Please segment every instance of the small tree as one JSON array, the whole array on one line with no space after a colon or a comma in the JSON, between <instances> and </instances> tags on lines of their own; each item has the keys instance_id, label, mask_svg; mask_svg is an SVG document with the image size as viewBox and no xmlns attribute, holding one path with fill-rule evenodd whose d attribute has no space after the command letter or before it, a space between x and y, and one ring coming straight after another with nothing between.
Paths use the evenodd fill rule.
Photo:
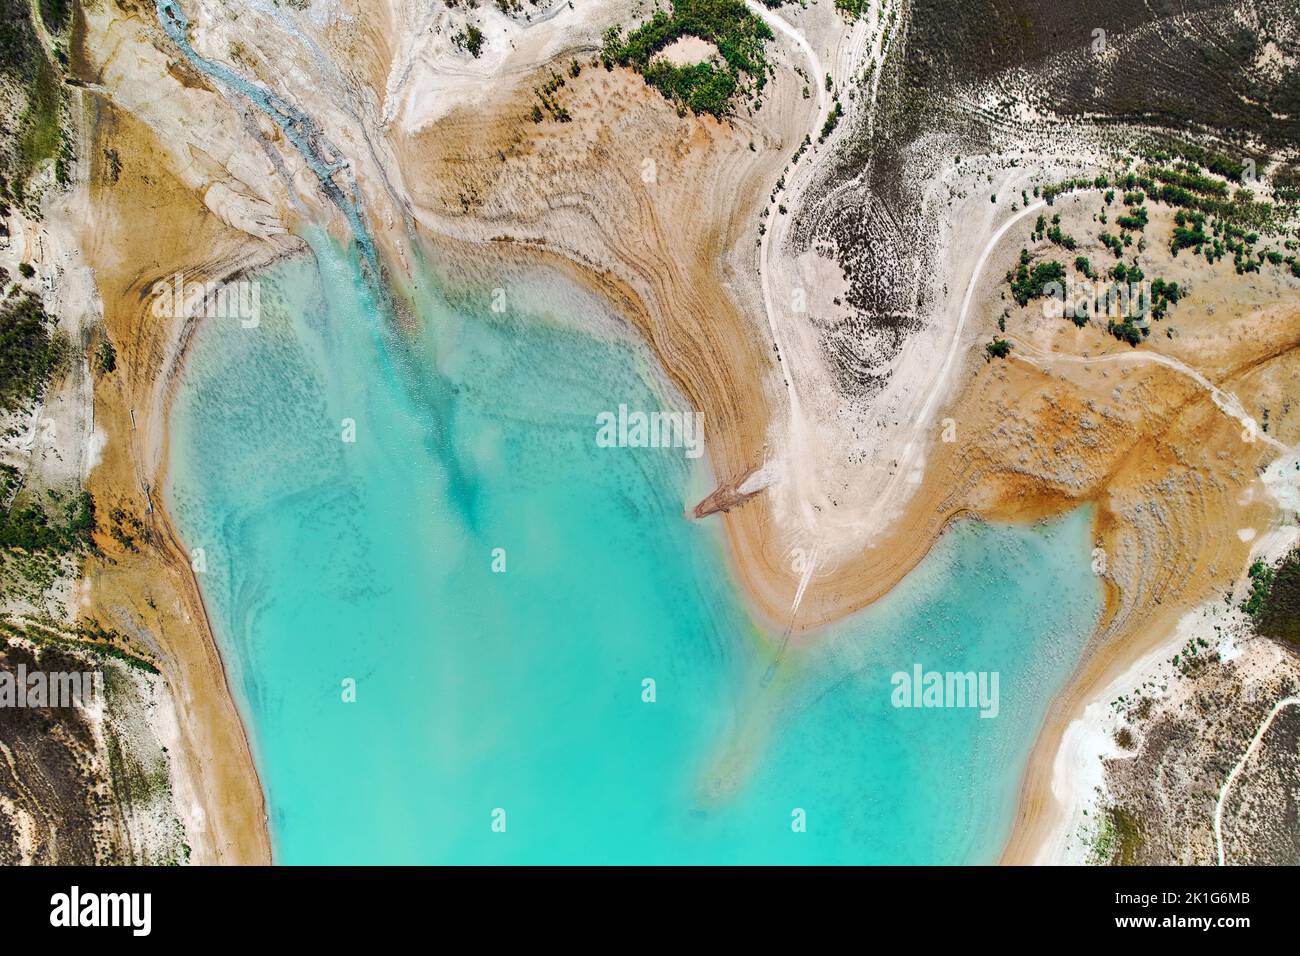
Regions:
<instances>
[{"instance_id":1,"label":"small tree","mask_svg":"<svg viewBox=\"0 0 1300 956\"><path fill-rule=\"evenodd\" d=\"M1009 354L1011 350L1011 345L1009 341L995 337L991 342L986 345L986 351L990 357L1005 359Z\"/></svg>"},{"instance_id":2,"label":"small tree","mask_svg":"<svg viewBox=\"0 0 1300 956\"><path fill-rule=\"evenodd\" d=\"M116 367L116 355L115 348L109 340L105 337L100 343L96 351L96 359L97 365L100 371L105 374L113 372Z\"/></svg>"}]
</instances>

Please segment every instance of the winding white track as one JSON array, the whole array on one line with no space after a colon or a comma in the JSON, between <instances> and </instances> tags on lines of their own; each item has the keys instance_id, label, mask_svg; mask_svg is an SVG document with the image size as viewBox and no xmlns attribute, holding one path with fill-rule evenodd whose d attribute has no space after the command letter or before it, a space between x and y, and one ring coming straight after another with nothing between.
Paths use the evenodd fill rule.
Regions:
<instances>
[{"instance_id":1,"label":"winding white track","mask_svg":"<svg viewBox=\"0 0 1300 956\"><path fill-rule=\"evenodd\" d=\"M793 441L797 440L798 430L797 422L801 414L794 376L788 365L792 354L786 347L775 317L769 263L772 238L777 221L779 201L774 197L769 206L765 219L767 226L760 241L759 269L765 313L770 332L777 347L781 364L786 368L784 374L790 406L790 427L788 431ZM818 111L811 128L814 132L823 125L831 107L829 94L820 79L823 75L821 61L804 36L786 21L756 0L746 0L747 7L774 31L783 35L794 43L807 59L810 70L809 84L816 87L818 100ZM799 162L791 165L786 172L787 183L795 170L811 150Z\"/></svg>"},{"instance_id":2,"label":"winding white track","mask_svg":"<svg viewBox=\"0 0 1300 956\"><path fill-rule=\"evenodd\" d=\"M987 242L971 274L945 358L916 421L914 432L924 431L943 392L961 346L961 340L977 285L993 250L1014 225L1047 205L1041 200L1027 206L1002 224ZM1210 392L1215 405L1278 449L1289 454L1290 449L1259 429L1234 394L1223 392L1197 370L1173 358L1151 351L1112 354L1095 358L1048 355L1018 340L1015 344L1052 361L1158 363L1186 375ZM756 0L744 0L751 12L798 47L810 66L809 83L818 90L818 111L812 130L817 131L824 123L831 107L830 97L821 79L825 75L819 57L799 31ZM1287 697L1276 704L1257 731L1248 748L1224 782L1216 803L1214 826L1219 866L1226 865L1221 831L1223 807L1227 794L1278 714L1288 706L1300 705L1300 697ZM784 366L792 353L786 349L775 317L768 264L778 202L775 197L768 206L768 227L761 238L759 268L766 320ZM799 442L801 411L793 375L787 367L784 375L790 406L789 436L792 444ZM910 473L917 444L914 440L905 447L902 464L895 470L877 502L889 501L900 478ZM816 549L806 563L791 609L792 621L816 568ZM805 496L797 495L806 512L810 507ZM796 162L787 173L787 179L798 166ZM798 449L791 447L790 452L797 455Z\"/></svg>"},{"instance_id":3,"label":"winding white track","mask_svg":"<svg viewBox=\"0 0 1300 956\"><path fill-rule=\"evenodd\" d=\"M1009 230L1020 221L1044 207L1046 203L1040 200L1018 212L1002 224L986 243L971 274L943 364L935 377L920 413L914 419L911 427L912 439L908 441L896 467L872 507L869 518L878 525L892 502L900 481L906 481L911 473L918 450L925 448L924 434L931 424L929 420L946 389L955 360L962 347L962 337L975 292L990 256Z\"/></svg>"},{"instance_id":4,"label":"winding white track","mask_svg":"<svg viewBox=\"0 0 1300 956\"><path fill-rule=\"evenodd\" d=\"M1300 697L1288 697L1277 703L1257 731L1245 753L1232 770L1220 790L1215 810L1214 827L1218 856L1218 866L1226 866L1222 837L1222 817L1224 801L1233 783L1243 768L1280 711L1290 705L1300 705Z\"/></svg>"},{"instance_id":5,"label":"winding white track","mask_svg":"<svg viewBox=\"0 0 1300 956\"><path fill-rule=\"evenodd\" d=\"M965 293L952 339L943 364L917 420L922 429L928 425L928 420L942 391L956 356L961 346L961 338L975 291L988 259L995 248L1012 226L1047 205L1041 200L1026 207L1002 224L986 244L974 268Z\"/></svg>"},{"instance_id":6,"label":"winding white track","mask_svg":"<svg viewBox=\"0 0 1300 956\"><path fill-rule=\"evenodd\" d=\"M768 206L765 219L767 226L760 240L759 271L765 314L771 335L778 351L788 399L787 443L786 459L794 463L806 459L803 415L791 362L793 355L781 333L773 298L770 260L773 243L780 222L778 198L774 195ZM817 111L809 131L809 137L823 127L833 106L833 99L824 82L826 72L819 57L804 35L791 24L757 0L745 0L747 8L770 28L793 44L807 61L809 71L808 84L817 94ZM814 528L816 519L811 504L812 498L803 487L807 475L801 468L791 468L788 473L796 486L794 497L801 509L805 527ZM791 609L792 622L816 568L816 549L815 545L804 566ZM854 23L849 58L855 61L860 54L868 26L864 17ZM785 171L786 191L790 197L796 193L795 172L807 165L813 153L811 149Z\"/></svg>"},{"instance_id":7,"label":"winding white track","mask_svg":"<svg viewBox=\"0 0 1300 956\"><path fill-rule=\"evenodd\" d=\"M767 225L760 240L759 269L765 316L777 350L789 402L787 431L790 460L798 460L802 452L802 413L793 372L789 365L793 353L787 348L775 317L769 263L771 243L777 221L779 202L775 195L769 204L765 221ZM817 89L818 111L811 129L814 133L823 125L830 108L829 94L820 78L824 76L820 59L802 34L786 21L756 0L745 0L748 9L776 32L784 36L796 45L807 60L810 68L809 84ZM807 561L791 609L792 621L815 569L815 557ZM795 498L802 505L806 525L812 527L814 519L808 497L800 491ZM800 163L794 163L787 172L787 183ZM796 481L802 473L797 469L791 469Z\"/></svg>"},{"instance_id":8,"label":"winding white track","mask_svg":"<svg viewBox=\"0 0 1300 956\"><path fill-rule=\"evenodd\" d=\"M1018 350L1022 349L1040 357L1046 363L1093 364L1109 363L1132 364L1154 363L1170 368L1191 379L1209 392L1216 406L1226 414L1236 419L1256 437L1285 454L1290 454L1290 448L1260 429L1255 419L1249 414L1236 396L1220 389L1196 369L1174 358L1152 351L1131 351L1092 357L1049 354L1017 338L1009 336ZM1037 367L1037 362L1023 356L1017 356L1013 351L1012 356Z\"/></svg>"}]
</instances>

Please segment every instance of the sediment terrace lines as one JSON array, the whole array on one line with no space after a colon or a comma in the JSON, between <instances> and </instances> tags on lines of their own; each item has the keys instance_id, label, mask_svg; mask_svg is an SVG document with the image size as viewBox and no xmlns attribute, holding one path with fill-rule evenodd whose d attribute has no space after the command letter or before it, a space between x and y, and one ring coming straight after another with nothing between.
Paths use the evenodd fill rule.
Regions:
<instances>
[{"instance_id":1,"label":"sediment terrace lines","mask_svg":"<svg viewBox=\"0 0 1300 956\"><path fill-rule=\"evenodd\" d=\"M1176 371L1192 380L1209 392L1214 403L1221 411L1237 420L1255 436L1284 454L1290 454L1290 448L1260 429L1255 419L1248 414L1235 394L1224 392L1199 371L1174 358L1152 351L1132 351L1092 357L1084 356L1060 355L1046 352L1013 336L1007 336L1017 347L1041 357L1045 362L1060 362L1084 365L1117 362L1123 364L1155 363ZM1039 366L1031 359L1017 355L1013 351L1013 357L1032 365Z\"/></svg>"},{"instance_id":2,"label":"sediment terrace lines","mask_svg":"<svg viewBox=\"0 0 1300 956\"><path fill-rule=\"evenodd\" d=\"M1288 697L1275 704L1267 717L1260 726L1246 751L1227 777L1219 793L1215 808L1214 827L1219 866L1226 866L1222 837L1222 821L1223 805L1233 783L1248 761L1276 717L1287 706L1300 705L1300 697Z\"/></svg>"}]
</instances>

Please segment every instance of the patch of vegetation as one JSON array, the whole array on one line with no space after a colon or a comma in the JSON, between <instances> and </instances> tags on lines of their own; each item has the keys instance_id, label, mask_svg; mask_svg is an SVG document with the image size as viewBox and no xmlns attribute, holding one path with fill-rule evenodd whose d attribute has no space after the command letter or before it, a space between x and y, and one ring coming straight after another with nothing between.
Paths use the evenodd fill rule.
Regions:
<instances>
[{"instance_id":1,"label":"patch of vegetation","mask_svg":"<svg viewBox=\"0 0 1300 956\"><path fill-rule=\"evenodd\" d=\"M62 504L62 514L56 512L53 518L40 503L35 501L11 508L0 523L0 548L20 548L29 552L46 551L62 554L75 552L91 545L91 535L95 527L95 512L93 499L89 492L84 491Z\"/></svg>"},{"instance_id":2,"label":"patch of vegetation","mask_svg":"<svg viewBox=\"0 0 1300 956\"><path fill-rule=\"evenodd\" d=\"M1072 178L1042 187L1041 196L1049 205L1053 205L1057 196L1078 190L1095 188L1095 181L1084 178Z\"/></svg>"},{"instance_id":3,"label":"patch of vegetation","mask_svg":"<svg viewBox=\"0 0 1300 956\"><path fill-rule=\"evenodd\" d=\"M16 467L8 464L0 464L0 504L6 504L22 484L22 474Z\"/></svg>"},{"instance_id":4,"label":"patch of vegetation","mask_svg":"<svg viewBox=\"0 0 1300 956\"><path fill-rule=\"evenodd\" d=\"M116 368L116 351L110 340L105 337L99 344L95 353L96 366L100 372L105 374L112 373Z\"/></svg>"},{"instance_id":5,"label":"patch of vegetation","mask_svg":"<svg viewBox=\"0 0 1300 956\"><path fill-rule=\"evenodd\" d=\"M539 102L532 107L531 117L534 122L541 123L547 114L559 122L566 123L571 121L572 117L568 110L558 101L558 91L566 85L565 78L551 70L549 81L539 88L534 88L534 92Z\"/></svg>"},{"instance_id":6,"label":"patch of vegetation","mask_svg":"<svg viewBox=\"0 0 1300 956\"><path fill-rule=\"evenodd\" d=\"M1060 220L1059 215L1054 215L1051 227L1046 230L1046 236L1051 242L1064 248L1068 251L1072 251L1076 249L1077 243L1074 237L1064 233L1060 227Z\"/></svg>"},{"instance_id":7,"label":"patch of vegetation","mask_svg":"<svg viewBox=\"0 0 1300 956\"><path fill-rule=\"evenodd\" d=\"M818 142L823 142L829 137L836 127L842 115L842 107L837 98L832 109L829 113L820 133Z\"/></svg>"},{"instance_id":8,"label":"patch of vegetation","mask_svg":"<svg viewBox=\"0 0 1300 956\"><path fill-rule=\"evenodd\" d=\"M1152 318L1158 321L1164 318L1170 305L1176 304L1183 296L1181 288L1177 282L1167 281L1159 277L1152 281L1151 288L1152 310Z\"/></svg>"},{"instance_id":9,"label":"patch of vegetation","mask_svg":"<svg viewBox=\"0 0 1300 956\"><path fill-rule=\"evenodd\" d=\"M1092 849L1092 857L1095 863L1126 866L1136 865L1143 841L1141 828L1137 819L1127 811L1118 807L1108 807L1103 810L1100 828Z\"/></svg>"},{"instance_id":10,"label":"patch of vegetation","mask_svg":"<svg viewBox=\"0 0 1300 956\"><path fill-rule=\"evenodd\" d=\"M1163 166L1146 168L1138 172L1128 172L1114 178L1114 184L1136 199L1140 192L1149 201L1217 216L1225 220L1261 228L1278 226L1278 210L1270 203L1256 200L1250 190L1243 188L1232 191L1225 183L1206 175L1190 164L1185 163L1176 168ZM1050 205L1060 195L1084 189L1104 190L1112 180L1102 175L1091 180L1079 176L1042 187L1041 194Z\"/></svg>"},{"instance_id":11,"label":"patch of vegetation","mask_svg":"<svg viewBox=\"0 0 1300 956\"><path fill-rule=\"evenodd\" d=\"M1275 567L1256 560L1249 572L1252 583L1251 593L1240 607L1253 618L1257 632L1266 636L1282 639L1300 645L1300 547L1285 555Z\"/></svg>"},{"instance_id":12,"label":"patch of vegetation","mask_svg":"<svg viewBox=\"0 0 1300 956\"><path fill-rule=\"evenodd\" d=\"M22 175L29 176L42 162L58 157L62 143L60 127L61 87L54 69L42 54L37 61L34 80L28 94L27 107L21 119L18 146Z\"/></svg>"},{"instance_id":13,"label":"patch of vegetation","mask_svg":"<svg viewBox=\"0 0 1300 956\"><path fill-rule=\"evenodd\" d=\"M1255 201L1248 189L1233 189L1220 178L1247 171L1219 157L1210 171L1168 152L1156 156L1157 165L1090 178L1076 177L1045 186L1034 186L1034 196L1044 196L1049 203L1064 193L1095 189L1108 206L1121 190L1124 205L1113 220L1119 227L1118 235L1104 229L1095 237L1117 260L1111 267L1095 269L1087 256L1074 257L1074 268L1090 281L1113 280L1106 301L1130 302L1135 293L1131 287L1148 279L1133 253L1143 253L1149 241L1144 234L1152 222L1147 204L1153 202L1174 205L1174 226L1168 239L1171 256L1189 248L1212 264L1231 253L1237 274L1256 273L1272 265L1300 278L1300 248L1285 221L1273 219L1275 207ZM1121 316L1108 317L1107 330L1113 336L1136 347L1150 334L1150 321L1162 321L1187 292L1179 283L1157 277L1149 282L1148 293L1137 298L1136 312L1121 307ZM1062 278L1057 265L1047 262L1031 268L1031 255L1022 248L1019 266L1006 276L1016 303L1022 306L1045 293L1047 284ZM1045 216L1039 214L1030 238L1073 250L1080 244L1060 229L1061 215L1052 215L1050 227ZM1088 307L1071 316L1079 326L1088 324ZM1105 205L1093 220L1108 223ZM1193 153L1207 162L1209 154Z\"/></svg>"},{"instance_id":14,"label":"patch of vegetation","mask_svg":"<svg viewBox=\"0 0 1300 956\"><path fill-rule=\"evenodd\" d=\"M1100 242L1110 250L1118 258L1123 255L1125 244L1123 240L1107 231L1102 231L1098 237Z\"/></svg>"},{"instance_id":15,"label":"patch of vegetation","mask_svg":"<svg viewBox=\"0 0 1300 956\"><path fill-rule=\"evenodd\" d=\"M1116 224L1122 229L1137 231L1143 230L1149 221L1147 211L1145 206L1137 206L1128 214L1116 218Z\"/></svg>"},{"instance_id":16,"label":"patch of vegetation","mask_svg":"<svg viewBox=\"0 0 1300 956\"><path fill-rule=\"evenodd\" d=\"M29 217L39 217L39 207L31 188L32 175L52 160L55 180L60 186L71 181L74 156L71 142L62 126L65 112L64 78L69 62L65 40L56 38L49 55L36 34L43 16L46 27L56 34L64 32L60 24L71 26L72 0L41 0L37 4L18 0L0 0L0 73L17 112L7 116L0 132L0 163L4 175L0 177L0 217L7 216L15 206L23 209Z\"/></svg>"},{"instance_id":17,"label":"patch of vegetation","mask_svg":"<svg viewBox=\"0 0 1300 956\"><path fill-rule=\"evenodd\" d=\"M1116 338L1135 347L1140 344L1148 331L1136 323L1132 317L1125 317L1120 320L1110 319L1107 324L1107 331Z\"/></svg>"},{"instance_id":18,"label":"patch of vegetation","mask_svg":"<svg viewBox=\"0 0 1300 956\"><path fill-rule=\"evenodd\" d=\"M1175 217L1175 227L1172 234L1171 245L1171 252L1175 257L1181 249L1191 247L1200 248L1209 238L1204 231L1205 215L1195 212L1189 213L1183 210L1179 210Z\"/></svg>"},{"instance_id":19,"label":"patch of vegetation","mask_svg":"<svg viewBox=\"0 0 1300 956\"><path fill-rule=\"evenodd\" d=\"M856 20L869 12L871 7L871 0L835 0L835 8L852 20ZM767 5L772 6L767 0L763 0Z\"/></svg>"},{"instance_id":20,"label":"patch of vegetation","mask_svg":"<svg viewBox=\"0 0 1300 956\"><path fill-rule=\"evenodd\" d=\"M109 513L109 535L126 551L136 553L140 551L139 542L151 543L152 539L151 531L138 516L127 512L120 507L115 507Z\"/></svg>"},{"instance_id":21,"label":"patch of vegetation","mask_svg":"<svg viewBox=\"0 0 1300 956\"><path fill-rule=\"evenodd\" d=\"M153 664L124 650L118 645L127 643L127 639L118 631L105 629L93 619L84 619L85 623L76 628L74 637L70 637L53 629L29 622L20 624L0 616L0 634L27 640L34 643L58 646L74 650L90 652L98 656L111 658L146 673L158 675L159 671Z\"/></svg>"},{"instance_id":22,"label":"patch of vegetation","mask_svg":"<svg viewBox=\"0 0 1300 956\"><path fill-rule=\"evenodd\" d=\"M990 357L1004 359L1010 354L1012 347L1010 342L1004 339L996 338L985 346L987 352Z\"/></svg>"},{"instance_id":23,"label":"patch of vegetation","mask_svg":"<svg viewBox=\"0 0 1300 956\"><path fill-rule=\"evenodd\" d=\"M763 44L773 36L769 28L739 0L672 0L671 10L657 9L650 19L624 36L620 26L606 30L601 58L607 68L617 65L631 68L681 109L721 117L729 114L734 96L747 91L761 92L765 84L767 65ZM693 36L711 43L718 49L723 63L703 62L682 66L654 59L654 55L684 36Z\"/></svg>"},{"instance_id":24,"label":"patch of vegetation","mask_svg":"<svg viewBox=\"0 0 1300 956\"><path fill-rule=\"evenodd\" d=\"M1274 570L1261 560L1256 560L1249 569L1248 575L1252 583L1252 589L1246 600L1241 605L1241 610L1253 617L1259 613L1263 606L1273 581Z\"/></svg>"},{"instance_id":25,"label":"patch of vegetation","mask_svg":"<svg viewBox=\"0 0 1300 956\"><path fill-rule=\"evenodd\" d=\"M1179 653L1170 660L1171 665L1184 677L1192 676L1195 672L1210 664L1219 660L1217 651L1211 650L1208 642L1202 638L1197 637L1188 640ZM1201 653L1206 651L1210 653Z\"/></svg>"},{"instance_id":26,"label":"patch of vegetation","mask_svg":"<svg viewBox=\"0 0 1300 956\"><path fill-rule=\"evenodd\" d=\"M1275 196L1284 202L1293 203L1300 203L1300 168L1292 167L1282 167L1272 174Z\"/></svg>"},{"instance_id":27,"label":"patch of vegetation","mask_svg":"<svg viewBox=\"0 0 1300 956\"><path fill-rule=\"evenodd\" d=\"M75 556L43 550L31 552L20 549L0 549L0 597L7 601L16 600L37 604L41 603L50 590L59 579L75 572Z\"/></svg>"},{"instance_id":28,"label":"patch of vegetation","mask_svg":"<svg viewBox=\"0 0 1300 956\"><path fill-rule=\"evenodd\" d=\"M1229 197L1229 187L1221 181L1197 172L1194 167L1184 166L1181 170L1164 167L1155 167L1150 174L1159 182L1175 187L1182 191L1223 199Z\"/></svg>"},{"instance_id":29,"label":"patch of vegetation","mask_svg":"<svg viewBox=\"0 0 1300 956\"><path fill-rule=\"evenodd\" d=\"M485 37L481 29L473 24L467 24L465 28L452 36L452 41L455 46L468 52L476 59L481 55Z\"/></svg>"},{"instance_id":30,"label":"patch of vegetation","mask_svg":"<svg viewBox=\"0 0 1300 956\"><path fill-rule=\"evenodd\" d=\"M1242 183L1245 170L1244 164L1218 151L1187 143L1175 142L1150 154L1149 158L1156 162L1166 162L1176 157L1181 158L1235 183Z\"/></svg>"},{"instance_id":31,"label":"patch of vegetation","mask_svg":"<svg viewBox=\"0 0 1300 956\"><path fill-rule=\"evenodd\" d=\"M1125 265L1122 261L1115 264L1111 270L1111 277L1117 281L1122 282L1139 283L1145 278L1145 274L1138 264L1135 257L1134 263L1131 266Z\"/></svg>"},{"instance_id":32,"label":"patch of vegetation","mask_svg":"<svg viewBox=\"0 0 1300 956\"><path fill-rule=\"evenodd\" d=\"M1042 296L1048 283L1062 282L1067 274L1064 264L1053 260L1039 263L1030 270L1030 256L1027 250L1021 249L1019 265L1015 271L1007 273L1007 280L1010 285L1013 296L1019 305L1024 306L1032 299Z\"/></svg>"},{"instance_id":33,"label":"patch of vegetation","mask_svg":"<svg viewBox=\"0 0 1300 956\"><path fill-rule=\"evenodd\" d=\"M41 52L34 32L26 16L26 3L18 0L4 0L0 5L0 68L7 76L22 75L30 68L33 58Z\"/></svg>"},{"instance_id":34,"label":"patch of vegetation","mask_svg":"<svg viewBox=\"0 0 1300 956\"><path fill-rule=\"evenodd\" d=\"M51 334L55 322L46 312L40 297L32 293L26 293L0 305L0 412L11 413L23 410L42 397L50 376L63 358L66 350L66 340Z\"/></svg>"},{"instance_id":35,"label":"patch of vegetation","mask_svg":"<svg viewBox=\"0 0 1300 956\"><path fill-rule=\"evenodd\" d=\"M100 654L120 661L131 667L149 674L157 675L161 672L150 662L110 644L92 643L85 645L78 645L88 647ZM126 640L119 632L110 632L113 638L125 644ZM78 634L87 634L87 629L80 627Z\"/></svg>"},{"instance_id":36,"label":"patch of vegetation","mask_svg":"<svg viewBox=\"0 0 1300 956\"><path fill-rule=\"evenodd\" d=\"M679 66L660 60L650 65L644 73L645 81L660 91L666 98L697 114L705 113L719 117L725 115L738 86L735 76L732 72L704 62L683 66Z\"/></svg>"},{"instance_id":37,"label":"patch of vegetation","mask_svg":"<svg viewBox=\"0 0 1300 956\"><path fill-rule=\"evenodd\" d=\"M62 33L68 26L70 22L72 9L72 0L40 0L39 6L41 17L49 31L55 33Z\"/></svg>"}]
</instances>

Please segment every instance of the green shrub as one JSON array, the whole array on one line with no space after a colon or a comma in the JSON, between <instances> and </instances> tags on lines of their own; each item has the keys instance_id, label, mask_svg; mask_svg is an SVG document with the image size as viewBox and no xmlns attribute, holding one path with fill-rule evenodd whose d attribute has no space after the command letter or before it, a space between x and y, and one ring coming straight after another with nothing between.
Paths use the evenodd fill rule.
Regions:
<instances>
[{"instance_id":1,"label":"green shrub","mask_svg":"<svg viewBox=\"0 0 1300 956\"><path fill-rule=\"evenodd\" d=\"M1013 296L1019 305L1024 306L1032 299L1043 295L1045 287L1050 283L1064 280L1066 273L1065 265L1056 261L1042 262L1030 269L1025 259L1026 255L1022 250L1022 260L1014 274L1008 274Z\"/></svg>"},{"instance_id":2,"label":"green shrub","mask_svg":"<svg viewBox=\"0 0 1300 956\"><path fill-rule=\"evenodd\" d=\"M96 351L96 363L99 369L103 373L110 373L116 370L116 352L114 347L109 339L105 338L100 343Z\"/></svg>"},{"instance_id":3,"label":"green shrub","mask_svg":"<svg viewBox=\"0 0 1300 956\"><path fill-rule=\"evenodd\" d=\"M62 515L56 515L53 520L40 504L35 502L12 508L0 523L0 548L21 548L28 551L52 551L58 553L68 553L90 544L90 537L95 527L95 510L92 495L83 491L64 504Z\"/></svg>"},{"instance_id":4,"label":"green shrub","mask_svg":"<svg viewBox=\"0 0 1300 956\"><path fill-rule=\"evenodd\" d=\"M54 321L45 311L40 296L28 293L0 305L0 411L10 413L23 410L42 397L50 375L63 356L66 345L62 339L51 335Z\"/></svg>"},{"instance_id":5,"label":"green shrub","mask_svg":"<svg viewBox=\"0 0 1300 956\"><path fill-rule=\"evenodd\" d=\"M766 24L751 13L741 0L673 0L671 12L657 9L650 19L623 37L621 27L612 27L604 33L601 57L608 69L617 64L637 71L665 97L694 112L723 116L729 112L732 100L743 87L759 91L765 86L767 66L763 44L773 36ZM684 36L694 36L716 45L724 65L705 63L679 66L662 61L651 62L655 54Z\"/></svg>"},{"instance_id":6,"label":"green shrub","mask_svg":"<svg viewBox=\"0 0 1300 956\"><path fill-rule=\"evenodd\" d=\"M1256 631L1267 636L1300 643L1300 548L1288 553L1275 567L1269 567L1258 561L1251 567L1252 591L1242 608L1255 619Z\"/></svg>"}]
</instances>

